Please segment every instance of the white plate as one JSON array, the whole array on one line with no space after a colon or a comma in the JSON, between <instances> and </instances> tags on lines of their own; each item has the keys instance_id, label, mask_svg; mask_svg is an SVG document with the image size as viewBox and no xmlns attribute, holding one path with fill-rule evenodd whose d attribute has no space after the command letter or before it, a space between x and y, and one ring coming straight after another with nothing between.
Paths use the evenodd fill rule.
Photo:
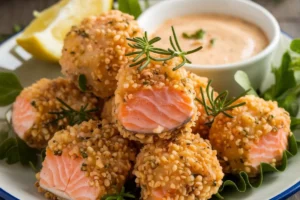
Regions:
<instances>
[{"instance_id":1,"label":"white plate","mask_svg":"<svg viewBox=\"0 0 300 200\"><path fill-rule=\"evenodd\" d=\"M16 36L14 36L0 46L0 68L7 70L12 70L20 79L23 85L26 86L31 84L42 77L53 78L60 75L60 68L58 64L50 64L34 59L27 53L17 46L15 40ZM226 199L235 200L263 200L272 199L274 200L285 199L295 193L300 189L300 172L299 168L300 164L300 152L297 155L289 160L288 166L287 170L282 173L268 174L265 178L263 185L259 188L250 190L245 193L231 193L225 196ZM25 168L18 164L12 165L8 165L4 162L0 160L0 188L7 192L4 200L14 200L15 198L9 196L9 194L21 200L39 200L43 199L43 195L39 194L34 186L35 180L35 173L29 168ZM280 64L282 54L288 47L291 40L287 35L283 34L280 45L274 55L273 63L277 66ZM272 83L272 79L271 68L270 72L266 78L264 85L266 87ZM9 108L0 108L0 118L3 118L5 111ZM0 196L5 195L3 191L0 190ZM300 139L300 134L295 136Z\"/></svg>"}]
</instances>

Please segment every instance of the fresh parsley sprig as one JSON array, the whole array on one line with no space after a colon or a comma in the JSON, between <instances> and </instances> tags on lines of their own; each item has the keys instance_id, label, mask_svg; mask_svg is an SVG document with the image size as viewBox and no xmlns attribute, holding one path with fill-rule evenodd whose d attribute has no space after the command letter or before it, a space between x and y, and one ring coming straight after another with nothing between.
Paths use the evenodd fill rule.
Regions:
<instances>
[{"instance_id":1,"label":"fresh parsley sprig","mask_svg":"<svg viewBox=\"0 0 300 200\"><path fill-rule=\"evenodd\" d=\"M173 67L173 71L177 70L183 66L187 63L191 64L191 61L185 56L194 53L202 49L202 46L199 47L189 51L183 51L179 44L175 30L173 26L172 27L171 26L172 30L173 37L171 36L169 37L170 45L171 47L167 49L158 48L154 46L155 43L161 40L161 38L160 37L156 37L150 40L149 41L147 33L146 31L143 37L128 38L126 39L130 41L133 43L128 43L129 46L138 51L136 51L126 54L126 56L131 56L135 55L134 59L132 64L130 64L130 67L134 67L138 65L139 65L138 70L140 71L144 69L151 61L151 60L160 62L164 62L168 60L170 60L176 57L180 57L182 60L182 62L174 68ZM154 57L153 54L158 54L166 56L167 57Z\"/></svg>"},{"instance_id":2,"label":"fresh parsley sprig","mask_svg":"<svg viewBox=\"0 0 300 200\"><path fill-rule=\"evenodd\" d=\"M204 106L205 111L207 115L215 117L221 113L230 118L234 117L227 112L227 111L231 110L237 107L239 107L245 105L245 102L234 104L235 102L243 96L247 94L250 90L248 90L242 93L237 97L230 99L228 99L229 92L225 91L221 93L216 97L215 98L214 89L210 89L210 86L212 82L210 79L206 88L206 95L209 102L210 103L206 103L205 98L206 100L205 95L202 87L200 87L201 96L202 100L198 98L195 99ZM213 120L207 123L209 125L213 123Z\"/></svg>"},{"instance_id":3,"label":"fresh parsley sprig","mask_svg":"<svg viewBox=\"0 0 300 200\"><path fill-rule=\"evenodd\" d=\"M60 98L55 98L62 104L61 111L55 112L49 112L49 114L52 114L57 116L57 118L53 121L50 123L56 123L60 120L66 118L68 121L69 125L74 126L72 125L83 123L81 122L87 121L92 118L91 114L98 111L98 109L91 109L87 110L88 104L81 106L80 110L78 111L74 109Z\"/></svg>"},{"instance_id":4,"label":"fresh parsley sprig","mask_svg":"<svg viewBox=\"0 0 300 200\"><path fill-rule=\"evenodd\" d=\"M125 187L122 187L121 191L120 192L116 194L106 195L103 197L102 196L102 200L122 200L131 199L135 199L135 196L130 193L126 192L125 191Z\"/></svg>"}]
</instances>

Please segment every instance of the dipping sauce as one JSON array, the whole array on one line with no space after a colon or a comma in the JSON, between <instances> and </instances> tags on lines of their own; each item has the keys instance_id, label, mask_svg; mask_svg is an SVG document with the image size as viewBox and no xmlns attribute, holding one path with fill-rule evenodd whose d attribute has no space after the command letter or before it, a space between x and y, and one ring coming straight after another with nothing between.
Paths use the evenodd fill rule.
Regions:
<instances>
[{"instance_id":1,"label":"dipping sauce","mask_svg":"<svg viewBox=\"0 0 300 200\"><path fill-rule=\"evenodd\" d=\"M203 49L186 57L191 60L193 64L212 65L225 64L237 62L251 57L262 51L269 43L268 39L263 31L256 25L233 16L214 14L200 14L198 15L190 15L173 18L166 21L157 29L153 36L158 36L163 39L156 44L160 47L165 48L170 48L169 36L172 36L171 26L174 26L180 45L183 50L191 50L203 45Z\"/></svg>"}]
</instances>

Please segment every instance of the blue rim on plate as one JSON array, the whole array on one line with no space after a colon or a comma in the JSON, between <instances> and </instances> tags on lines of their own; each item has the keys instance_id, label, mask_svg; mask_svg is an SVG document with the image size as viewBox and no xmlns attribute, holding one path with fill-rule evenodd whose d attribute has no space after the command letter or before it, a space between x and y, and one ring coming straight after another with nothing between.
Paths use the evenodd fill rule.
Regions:
<instances>
[{"instance_id":1,"label":"blue rim on plate","mask_svg":"<svg viewBox=\"0 0 300 200\"><path fill-rule=\"evenodd\" d=\"M272 200L284 200L290 197L296 193L300 190L300 181L294 185L281 193L271 199Z\"/></svg>"},{"instance_id":2,"label":"blue rim on plate","mask_svg":"<svg viewBox=\"0 0 300 200\"><path fill-rule=\"evenodd\" d=\"M300 191L300 181L294 185L289 188L271 199L269 200L284 200L290 197L299 191ZM4 200L20 200L18 199L12 195L0 188L0 199L1 200L1 198L4 198ZM19 33L15 33L17 34L12 35L8 38L0 43L0 45L4 44L5 42L13 37ZM283 34L291 39L294 39L289 34L283 31L281 31L282 33Z\"/></svg>"},{"instance_id":3,"label":"blue rim on plate","mask_svg":"<svg viewBox=\"0 0 300 200\"><path fill-rule=\"evenodd\" d=\"M0 187L0 200L1 200L1 198L5 200L20 200L16 198L2 189Z\"/></svg>"}]
</instances>

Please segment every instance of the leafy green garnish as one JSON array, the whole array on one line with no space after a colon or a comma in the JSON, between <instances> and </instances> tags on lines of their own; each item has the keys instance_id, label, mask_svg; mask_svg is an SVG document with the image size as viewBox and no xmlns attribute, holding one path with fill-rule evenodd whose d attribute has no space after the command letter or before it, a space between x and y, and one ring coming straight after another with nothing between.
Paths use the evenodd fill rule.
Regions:
<instances>
[{"instance_id":1,"label":"leafy green garnish","mask_svg":"<svg viewBox=\"0 0 300 200\"><path fill-rule=\"evenodd\" d=\"M135 196L133 194L125 192L125 187L121 187L123 188L121 189L120 193L115 194L105 195L106 196L102 197L102 200L122 200L131 199L135 199Z\"/></svg>"},{"instance_id":2,"label":"leafy green garnish","mask_svg":"<svg viewBox=\"0 0 300 200\"><path fill-rule=\"evenodd\" d=\"M283 108L287 111L289 112L292 117L296 117L298 113L299 109L299 105L298 98L300 94L300 84L294 87L289 89L279 96L276 100L277 101L279 106Z\"/></svg>"},{"instance_id":3,"label":"leafy green garnish","mask_svg":"<svg viewBox=\"0 0 300 200\"><path fill-rule=\"evenodd\" d=\"M221 195L226 189L227 188L231 188L239 192L244 192L246 191L248 187L253 188L257 188L262 184L264 179L264 175L267 173L274 172L282 172L286 169L288 161L288 157L289 158L296 155L298 151L298 148L296 140L294 136L295 135L291 135L288 141L289 145L289 149L283 152L282 162L280 166L274 167L267 163L261 163L260 166L260 175L255 178L249 178L246 172L240 172L239 174L235 176L233 175L229 175L224 178L223 183L219 190L219 192L216 196L219 198L223 199L222 195Z\"/></svg>"},{"instance_id":4,"label":"leafy green garnish","mask_svg":"<svg viewBox=\"0 0 300 200\"><path fill-rule=\"evenodd\" d=\"M297 83L295 76L295 71L291 70L293 65L291 56L289 52L287 52L283 55L281 64L278 69L273 67L272 71L275 77L275 83L263 93L259 96L267 100L277 101L279 106L285 109L292 117L296 117L299 111L299 105L298 98L300 95L300 83ZM245 89L251 88L253 96L258 94L254 92L248 77L246 73L241 71L237 71L235 75L235 79L238 84ZM292 49L296 50L296 46Z\"/></svg>"},{"instance_id":5,"label":"leafy green garnish","mask_svg":"<svg viewBox=\"0 0 300 200\"><path fill-rule=\"evenodd\" d=\"M273 100L278 102L279 106L283 108L290 113L291 117L296 117L298 113L299 109L298 97L300 96L300 83L297 83L294 70L297 70L298 67L300 67L300 61L296 56L296 59L292 57L290 53L288 51L283 55L281 64L279 69L273 68L272 72L274 73L275 77L275 83L268 89L262 94L262 97L267 100ZM290 46L292 51L295 53L300 52L299 41L298 39L293 40Z\"/></svg>"},{"instance_id":6,"label":"leafy green garnish","mask_svg":"<svg viewBox=\"0 0 300 200\"><path fill-rule=\"evenodd\" d=\"M182 36L187 39L203 39L204 36L206 32L202 29L200 29L195 32L196 33L190 34L190 35L184 32L183 34L182 32Z\"/></svg>"},{"instance_id":7,"label":"leafy green garnish","mask_svg":"<svg viewBox=\"0 0 300 200\"><path fill-rule=\"evenodd\" d=\"M234 76L235 81L246 91L249 90L248 94L251 95L253 95L258 96L258 95L252 86L248 76L244 71L240 71L240 70L236 72Z\"/></svg>"},{"instance_id":8,"label":"leafy green garnish","mask_svg":"<svg viewBox=\"0 0 300 200\"><path fill-rule=\"evenodd\" d=\"M273 67L272 72L274 73L275 77L275 82L263 95L264 99L270 100L274 100L282 94L287 90L296 86L297 84L294 74L294 73L290 68L292 59L291 58L290 54L287 52L283 55L281 65L278 69Z\"/></svg>"},{"instance_id":9,"label":"leafy green garnish","mask_svg":"<svg viewBox=\"0 0 300 200\"><path fill-rule=\"evenodd\" d=\"M8 131L4 131L0 133L0 160L5 160L9 164L14 164L19 162L23 165L30 165L30 163L35 166L37 164L38 158L37 154L39 153L38 150L29 147L26 143L13 133L12 129L11 127Z\"/></svg>"},{"instance_id":10,"label":"leafy green garnish","mask_svg":"<svg viewBox=\"0 0 300 200\"><path fill-rule=\"evenodd\" d=\"M78 84L81 91L85 92L87 88L87 80L85 75L81 74L80 74L78 78Z\"/></svg>"},{"instance_id":11,"label":"leafy green garnish","mask_svg":"<svg viewBox=\"0 0 300 200\"><path fill-rule=\"evenodd\" d=\"M140 7L139 0L118 0L118 5L119 5L118 9L123 12L132 15L136 18L140 17L139 16L142 12L141 5Z\"/></svg>"},{"instance_id":12,"label":"leafy green garnish","mask_svg":"<svg viewBox=\"0 0 300 200\"><path fill-rule=\"evenodd\" d=\"M291 117L291 129L292 131L298 129L299 125L300 125L300 119L295 117Z\"/></svg>"},{"instance_id":13,"label":"leafy green garnish","mask_svg":"<svg viewBox=\"0 0 300 200\"><path fill-rule=\"evenodd\" d=\"M291 42L290 47L290 49L295 52L299 54L300 54L300 39L295 39Z\"/></svg>"},{"instance_id":14,"label":"leafy green garnish","mask_svg":"<svg viewBox=\"0 0 300 200\"><path fill-rule=\"evenodd\" d=\"M15 74L8 72L0 72L0 106L6 106L14 102L16 97L17 97L22 90L23 88L20 83L18 79Z\"/></svg>"}]
</instances>

